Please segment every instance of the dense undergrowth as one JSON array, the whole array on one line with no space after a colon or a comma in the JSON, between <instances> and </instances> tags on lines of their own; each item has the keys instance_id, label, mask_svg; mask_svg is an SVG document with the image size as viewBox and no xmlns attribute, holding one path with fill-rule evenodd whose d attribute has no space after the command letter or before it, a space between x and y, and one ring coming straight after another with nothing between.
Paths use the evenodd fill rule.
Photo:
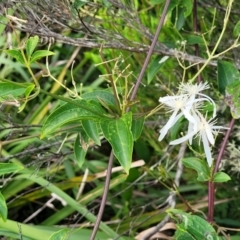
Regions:
<instances>
[{"instance_id":1,"label":"dense undergrowth","mask_svg":"<svg viewBox=\"0 0 240 240\"><path fill-rule=\"evenodd\" d=\"M240 32L238 2L224 1L218 4L213 1L171 1L167 15L162 14L165 2L160 0L142 1L100 1L75 1L75 5L66 5L69 1L60 1L74 11L76 7L80 12L72 21L66 22L55 29L53 23L43 22L52 31L72 39L87 38L83 45L73 46L66 42L38 37L27 30L28 25L21 31L20 20L26 19L24 8L19 7L21 14L10 4L1 10L0 39L0 72L1 166L0 235L5 239L90 239L102 199L109 161L115 154L107 200L96 239L143 239L153 227L161 226L150 239L219 239L239 239L240 222L239 197L239 121L239 72L238 39ZM167 123L171 114L158 100L167 96L177 96L181 83L190 83L194 85L207 82L210 87L203 92L216 103L217 125L231 128L222 130L210 147L214 165L208 166L205 149L198 137L194 137L191 144L185 141L180 145L169 145L188 131L188 121L183 116L176 121L163 140L159 141L159 132ZM166 17L156 46L135 97L133 93L161 15ZM202 114L207 118L214 113L214 106L208 98L201 107ZM86 25L80 32L68 28L69 24L76 29L82 24ZM87 41L99 44L92 48L87 47ZM111 43L119 45L119 49L111 47ZM9 33L3 23L8 23ZM125 46L135 47L132 51ZM196 226L201 223L205 229ZM179 213L168 208L176 208ZM218 171L225 174L215 175ZM201 94L197 99L205 98ZM127 15L131 9L132 15ZM141 45L147 48L141 50ZM210 201L211 196L216 197Z\"/></svg>"}]
</instances>

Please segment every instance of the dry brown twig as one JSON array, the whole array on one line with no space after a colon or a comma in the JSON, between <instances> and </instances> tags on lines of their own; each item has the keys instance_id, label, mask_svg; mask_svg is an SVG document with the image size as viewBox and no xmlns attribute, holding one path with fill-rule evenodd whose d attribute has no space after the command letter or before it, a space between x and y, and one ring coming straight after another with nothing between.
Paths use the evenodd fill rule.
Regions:
<instances>
[{"instance_id":1,"label":"dry brown twig","mask_svg":"<svg viewBox=\"0 0 240 240\"><path fill-rule=\"evenodd\" d=\"M75 7L71 6L68 0L58 1L60 0L40 0L42 1L30 0L26 1L22 0L11 0L6 4L0 4L0 14L5 15L8 20L17 29L30 35L36 35L42 38L43 42L51 41L50 42L56 41L75 46L79 46L89 48L100 48L102 45L104 48L125 50L131 52L142 53L146 53L149 51L150 45L142 42L151 42L154 36L141 22L130 1L129 5L125 5L119 0L108 0L112 4L107 10L108 15L105 19L101 19L93 14L87 15L82 20L80 14ZM207 60L175 49L169 48L159 42L158 42L154 49L154 54L160 54L180 59L191 63L192 64L204 64ZM131 31L135 32L142 37L142 41L138 42L130 40L120 34L121 27L116 20L120 18L125 26L129 27ZM106 7L91 3L91 11L97 12L99 8L108 8ZM15 8L15 15L13 16L7 13L9 8ZM67 36L62 33L65 31L72 31L72 35ZM217 66L217 61L210 61L209 65L213 66ZM111 30L103 28L108 22ZM0 22L0 24L6 24L6 22ZM236 67L240 69L240 65ZM119 9L122 11L121 15Z\"/></svg>"}]
</instances>

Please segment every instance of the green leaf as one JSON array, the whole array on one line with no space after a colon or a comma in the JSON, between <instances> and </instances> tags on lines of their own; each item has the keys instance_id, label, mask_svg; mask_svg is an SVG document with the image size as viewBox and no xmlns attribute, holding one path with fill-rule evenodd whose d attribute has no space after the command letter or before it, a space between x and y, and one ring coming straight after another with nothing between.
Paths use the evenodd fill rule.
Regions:
<instances>
[{"instance_id":1,"label":"green leaf","mask_svg":"<svg viewBox=\"0 0 240 240\"><path fill-rule=\"evenodd\" d=\"M184 16L185 18L191 14L192 13L193 5L193 1L191 0L182 0L181 2L181 6L183 6L184 10Z\"/></svg>"},{"instance_id":2,"label":"green leaf","mask_svg":"<svg viewBox=\"0 0 240 240\"><path fill-rule=\"evenodd\" d=\"M28 61L29 61L31 56L37 45L39 40L39 37L37 36L33 36L35 37L30 37L27 41L26 46L26 50Z\"/></svg>"},{"instance_id":3,"label":"green leaf","mask_svg":"<svg viewBox=\"0 0 240 240\"><path fill-rule=\"evenodd\" d=\"M175 209L168 209L166 212L170 214L170 216L178 222L177 227L180 230L178 234L180 238L175 238L178 239L184 240L184 238L182 238L183 234L186 233L185 236L189 238L185 238L187 239L192 239L196 240L205 239L217 240L219 239L215 230L214 229L207 221L200 217L195 215L192 215L181 210Z\"/></svg>"},{"instance_id":4,"label":"green leaf","mask_svg":"<svg viewBox=\"0 0 240 240\"><path fill-rule=\"evenodd\" d=\"M104 111L98 103L91 101L93 102L82 100L76 100L72 102L76 103L74 104L68 103L64 104L58 108L54 111L50 115L46 120L43 125L41 135L40 137L43 138L47 135L49 135L53 133L62 126L66 124L74 122L79 122L79 124L81 120L97 120L97 122L104 113Z\"/></svg>"},{"instance_id":5,"label":"green leaf","mask_svg":"<svg viewBox=\"0 0 240 240\"><path fill-rule=\"evenodd\" d=\"M186 35L188 36L184 36L184 38L186 41L186 45L193 45L195 44L204 45L204 41L203 41L202 37L195 35Z\"/></svg>"},{"instance_id":6,"label":"green leaf","mask_svg":"<svg viewBox=\"0 0 240 240\"><path fill-rule=\"evenodd\" d=\"M85 100L93 100L101 103L102 102L110 108L112 109L116 107L116 101L113 94L108 90L96 90L96 91L85 93L80 96Z\"/></svg>"},{"instance_id":7,"label":"green leaf","mask_svg":"<svg viewBox=\"0 0 240 240\"><path fill-rule=\"evenodd\" d=\"M150 0L150 4L154 4L152 5L157 4L164 3L166 1L164 0Z\"/></svg>"},{"instance_id":8,"label":"green leaf","mask_svg":"<svg viewBox=\"0 0 240 240\"><path fill-rule=\"evenodd\" d=\"M55 53L51 51L45 50L39 50L35 52L34 52L30 59L31 64L32 63L35 62L40 59L47 56L54 55Z\"/></svg>"},{"instance_id":9,"label":"green leaf","mask_svg":"<svg viewBox=\"0 0 240 240\"><path fill-rule=\"evenodd\" d=\"M52 234L51 235L48 239L49 240L63 240L67 239L69 231L68 229L62 229Z\"/></svg>"},{"instance_id":10,"label":"green leaf","mask_svg":"<svg viewBox=\"0 0 240 240\"><path fill-rule=\"evenodd\" d=\"M219 239L215 230L206 220L198 216L188 214L189 223L188 221L187 225L188 223L187 229L190 234L196 237L196 240L201 239L208 239L215 240Z\"/></svg>"},{"instance_id":11,"label":"green leaf","mask_svg":"<svg viewBox=\"0 0 240 240\"><path fill-rule=\"evenodd\" d=\"M82 120L82 125L84 130L88 136L90 138L98 145L100 146L101 144L100 137L99 139L98 123L94 122L96 121L90 120Z\"/></svg>"},{"instance_id":12,"label":"green leaf","mask_svg":"<svg viewBox=\"0 0 240 240\"><path fill-rule=\"evenodd\" d=\"M12 100L12 97L17 98L17 97L22 95L25 91L25 87L17 85L13 82L0 82L0 101L6 100L6 98L11 98Z\"/></svg>"},{"instance_id":13,"label":"green leaf","mask_svg":"<svg viewBox=\"0 0 240 240\"><path fill-rule=\"evenodd\" d=\"M218 172L214 174L214 177L213 182L226 182L230 180L231 180L230 176L223 172Z\"/></svg>"},{"instance_id":14,"label":"green leaf","mask_svg":"<svg viewBox=\"0 0 240 240\"><path fill-rule=\"evenodd\" d=\"M171 218L175 219L178 223L179 223L183 222L181 218L181 216L186 215L188 215L188 213L185 213L183 210L170 208L165 211L171 216ZM186 227L185 228L186 230Z\"/></svg>"},{"instance_id":15,"label":"green leaf","mask_svg":"<svg viewBox=\"0 0 240 240\"><path fill-rule=\"evenodd\" d=\"M142 132L143 127L145 119L145 117L140 117L142 118L133 119L132 123L131 132L132 130L133 140L135 141L139 138Z\"/></svg>"},{"instance_id":16,"label":"green leaf","mask_svg":"<svg viewBox=\"0 0 240 240\"><path fill-rule=\"evenodd\" d=\"M85 133L83 134L78 134L78 135L75 141L74 146L74 153L76 161L79 167L83 167L82 166L85 160L85 155L86 157L88 147L88 143L87 142L89 141L85 141L86 139L85 137L84 139L84 134L86 135Z\"/></svg>"},{"instance_id":17,"label":"green leaf","mask_svg":"<svg viewBox=\"0 0 240 240\"><path fill-rule=\"evenodd\" d=\"M183 28L185 21L184 11L185 11L184 7L180 5L180 6L175 8L173 11L172 17L171 18L173 23L177 30L181 30Z\"/></svg>"},{"instance_id":18,"label":"green leaf","mask_svg":"<svg viewBox=\"0 0 240 240\"><path fill-rule=\"evenodd\" d=\"M234 37L238 37L240 33L240 22L239 20L235 26L234 25L233 35Z\"/></svg>"},{"instance_id":19,"label":"green leaf","mask_svg":"<svg viewBox=\"0 0 240 240\"><path fill-rule=\"evenodd\" d=\"M227 86L225 92L226 92L225 99L226 104L230 107L231 113L233 118L238 119L240 118L240 100L239 102L240 96L240 81L238 80Z\"/></svg>"},{"instance_id":20,"label":"green leaf","mask_svg":"<svg viewBox=\"0 0 240 240\"><path fill-rule=\"evenodd\" d=\"M131 112L128 112L120 118L119 119L109 120L101 120L100 123L103 133L105 137L109 142L113 148L113 152L115 156L118 160L120 164L128 175L131 164L132 160L133 144L133 138L131 130L132 116Z\"/></svg>"},{"instance_id":21,"label":"green leaf","mask_svg":"<svg viewBox=\"0 0 240 240\"><path fill-rule=\"evenodd\" d=\"M147 73L147 81L149 85L153 79L161 67L162 67L169 57L167 56L163 56L159 55L150 63Z\"/></svg>"},{"instance_id":22,"label":"green leaf","mask_svg":"<svg viewBox=\"0 0 240 240\"><path fill-rule=\"evenodd\" d=\"M207 181L209 180L211 176L210 175L210 170L208 166L206 161L197 158L193 158L189 157L191 158L183 158L182 161L185 167L190 168L191 168L197 171L198 175L197 180L200 181Z\"/></svg>"},{"instance_id":23,"label":"green leaf","mask_svg":"<svg viewBox=\"0 0 240 240\"><path fill-rule=\"evenodd\" d=\"M25 62L23 57L21 51L14 49L10 49L12 50L4 50L8 55L14 58L19 62L24 65L25 65Z\"/></svg>"},{"instance_id":24,"label":"green leaf","mask_svg":"<svg viewBox=\"0 0 240 240\"><path fill-rule=\"evenodd\" d=\"M5 174L14 173L16 171L22 170L24 167L22 165L14 163L0 163L0 176L4 175Z\"/></svg>"},{"instance_id":25,"label":"green leaf","mask_svg":"<svg viewBox=\"0 0 240 240\"><path fill-rule=\"evenodd\" d=\"M28 86L26 88L25 93L25 97L28 98L35 87L35 85L33 84L28 84Z\"/></svg>"},{"instance_id":26,"label":"green leaf","mask_svg":"<svg viewBox=\"0 0 240 240\"><path fill-rule=\"evenodd\" d=\"M33 84L28 84L28 85L25 90L25 100L22 104L18 109L19 111L17 112L21 112L25 107L28 101L28 98L35 87L35 85Z\"/></svg>"},{"instance_id":27,"label":"green leaf","mask_svg":"<svg viewBox=\"0 0 240 240\"><path fill-rule=\"evenodd\" d=\"M218 81L218 87L221 94L225 94L225 87L237 80L240 79L240 75L237 69L234 65L235 64L225 61L218 61L217 69Z\"/></svg>"},{"instance_id":28,"label":"green leaf","mask_svg":"<svg viewBox=\"0 0 240 240\"><path fill-rule=\"evenodd\" d=\"M3 101L7 99L12 99L17 98L24 94L26 98L28 97L30 93L35 87L35 85L31 83L18 83L3 79L4 80L0 80L0 101Z\"/></svg>"},{"instance_id":29,"label":"green leaf","mask_svg":"<svg viewBox=\"0 0 240 240\"><path fill-rule=\"evenodd\" d=\"M177 226L178 228L175 233L174 235L174 239L179 240L197 240L196 238L186 231L180 228L179 230L179 226Z\"/></svg>"},{"instance_id":30,"label":"green leaf","mask_svg":"<svg viewBox=\"0 0 240 240\"><path fill-rule=\"evenodd\" d=\"M7 218L8 211L5 199L1 193L0 191L0 215L4 222L6 222Z\"/></svg>"},{"instance_id":31,"label":"green leaf","mask_svg":"<svg viewBox=\"0 0 240 240\"><path fill-rule=\"evenodd\" d=\"M168 8L167 12L169 12L167 13L171 12L176 8L177 8L178 5L179 7L180 1L178 0L171 0L169 5Z\"/></svg>"}]
</instances>

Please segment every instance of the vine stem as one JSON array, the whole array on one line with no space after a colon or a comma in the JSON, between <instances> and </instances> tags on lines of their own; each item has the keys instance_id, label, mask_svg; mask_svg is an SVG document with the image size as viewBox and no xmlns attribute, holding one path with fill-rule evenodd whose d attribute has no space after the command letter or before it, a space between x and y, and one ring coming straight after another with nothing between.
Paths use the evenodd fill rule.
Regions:
<instances>
[{"instance_id":1,"label":"vine stem","mask_svg":"<svg viewBox=\"0 0 240 240\"><path fill-rule=\"evenodd\" d=\"M166 0L164 8L160 19L159 22L157 29L155 34L151 45L148 52L147 56L145 60L142 68L136 83L134 87L133 91L130 98L130 101L134 100L135 97L137 93L138 89L140 85L145 72L151 57L154 50L154 48L158 40L158 37L162 28L167 12L168 7L170 3L170 0Z\"/></svg>"},{"instance_id":2,"label":"vine stem","mask_svg":"<svg viewBox=\"0 0 240 240\"><path fill-rule=\"evenodd\" d=\"M105 183L103 195L100 207L96 221L91 235L90 240L94 240L98 230L99 226L101 222L102 217L105 207L107 199L107 196L109 188L111 176L113 161L114 157L113 152L112 150L109 159L107 171Z\"/></svg>"},{"instance_id":3,"label":"vine stem","mask_svg":"<svg viewBox=\"0 0 240 240\"><path fill-rule=\"evenodd\" d=\"M159 22L157 29L147 55L140 73L130 98L130 101L134 100L134 99L136 95L147 67L151 57L154 50L154 48L158 40L158 37L164 22L167 12L168 7L170 3L170 0L166 0L164 8L161 16ZM94 240L98 230L104 210L106 204L107 196L109 188L110 181L113 162L114 157L113 156L113 151L111 151L108 164L107 173L104 189L104 191L99 211L90 239L90 240ZM129 107L126 111L127 111L131 110L130 109Z\"/></svg>"},{"instance_id":4,"label":"vine stem","mask_svg":"<svg viewBox=\"0 0 240 240\"><path fill-rule=\"evenodd\" d=\"M208 222L213 222L214 210L214 184L213 179L214 175L218 170L223 154L231 132L233 128L235 121L235 120L233 117L230 123L228 131L227 132L221 145L221 146L217 159L216 164L213 171L212 178L208 183Z\"/></svg>"}]
</instances>

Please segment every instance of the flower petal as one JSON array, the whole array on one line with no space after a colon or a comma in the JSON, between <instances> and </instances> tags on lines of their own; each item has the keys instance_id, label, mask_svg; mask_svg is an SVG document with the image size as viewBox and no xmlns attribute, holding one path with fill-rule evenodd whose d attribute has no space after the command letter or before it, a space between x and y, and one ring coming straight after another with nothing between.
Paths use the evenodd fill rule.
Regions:
<instances>
[{"instance_id":1,"label":"flower petal","mask_svg":"<svg viewBox=\"0 0 240 240\"><path fill-rule=\"evenodd\" d=\"M214 145L215 141L212 131L211 127L208 125L205 130L208 141L213 145Z\"/></svg>"},{"instance_id":2,"label":"flower petal","mask_svg":"<svg viewBox=\"0 0 240 240\"><path fill-rule=\"evenodd\" d=\"M202 140L205 154L206 156L209 167L213 166L212 165L213 160L212 159L211 149L210 148L207 137L204 131L201 135Z\"/></svg>"},{"instance_id":3,"label":"flower petal","mask_svg":"<svg viewBox=\"0 0 240 240\"><path fill-rule=\"evenodd\" d=\"M189 122L188 129L188 133L186 134L189 134L193 132L193 131L197 132L194 130L195 127L193 123ZM193 136L189 138L189 144L192 145L192 142Z\"/></svg>"},{"instance_id":4,"label":"flower petal","mask_svg":"<svg viewBox=\"0 0 240 240\"><path fill-rule=\"evenodd\" d=\"M168 131L173 125L178 111L179 110L175 110L164 127L160 130L160 135L158 139L160 141L164 138Z\"/></svg>"},{"instance_id":5,"label":"flower petal","mask_svg":"<svg viewBox=\"0 0 240 240\"><path fill-rule=\"evenodd\" d=\"M216 116L216 105L212 98L211 98L204 94L199 93L200 96L202 96L209 102L213 105L213 118L217 117Z\"/></svg>"},{"instance_id":6,"label":"flower petal","mask_svg":"<svg viewBox=\"0 0 240 240\"><path fill-rule=\"evenodd\" d=\"M184 136L180 138L170 142L170 145L176 145L184 142L188 140L188 139L192 139L192 137L196 134L193 130L193 132L191 132Z\"/></svg>"},{"instance_id":7,"label":"flower petal","mask_svg":"<svg viewBox=\"0 0 240 240\"><path fill-rule=\"evenodd\" d=\"M164 103L162 104L167 104L167 102L175 101L177 99L183 97L180 95L176 95L174 96L169 96L161 97L159 98L159 102Z\"/></svg>"},{"instance_id":8,"label":"flower petal","mask_svg":"<svg viewBox=\"0 0 240 240\"><path fill-rule=\"evenodd\" d=\"M183 108L182 111L187 120L192 123L195 124L197 123L195 118L190 114L190 112Z\"/></svg>"}]
</instances>

